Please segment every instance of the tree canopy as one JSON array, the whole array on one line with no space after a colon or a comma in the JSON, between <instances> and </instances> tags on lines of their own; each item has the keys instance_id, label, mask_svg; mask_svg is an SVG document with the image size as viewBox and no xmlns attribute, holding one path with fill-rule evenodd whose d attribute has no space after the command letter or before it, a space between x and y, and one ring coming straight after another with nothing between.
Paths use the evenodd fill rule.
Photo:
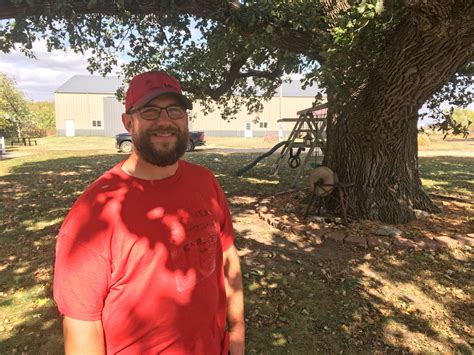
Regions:
<instances>
[{"instance_id":1,"label":"tree canopy","mask_svg":"<svg viewBox=\"0 0 474 355\"><path fill-rule=\"evenodd\" d=\"M185 89L199 99L213 99L226 108L225 114L231 114L236 92L243 97L249 108L255 110L260 108L256 93L269 97L280 84L283 76L294 73L305 73L306 83L317 82L324 88L336 92L341 101L349 102L367 84L374 69L409 21L416 21L425 31L441 31L439 35L446 35L451 27L456 27L462 53L456 59L457 83L472 84L472 68L466 67L472 59L473 6L471 1L463 0L453 1L393 1L374 0L346 1L342 0L300 1L267 0L263 1L187 1L167 0L156 2L128 0L106 1L95 0L83 1L62 0L52 1L2 0L0 18L6 19L0 26L0 49L6 53L16 47L27 55L35 55L31 52L32 44L37 38L44 38L49 49L59 49L71 46L74 50L85 53L90 50L89 70L104 74L109 73L119 57L125 55L128 63L122 67L124 76L128 78L145 69L165 69L171 71L185 83ZM467 92L447 86L443 89L458 105L465 106ZM448 77L433 85L429 96L439 91L448 80L454 79L454 73L441 73ZM406 76L416 75L417 68L412 66ZM419 100L424 102L430 97L424 97Z\"/></svg>"}]
</instances>

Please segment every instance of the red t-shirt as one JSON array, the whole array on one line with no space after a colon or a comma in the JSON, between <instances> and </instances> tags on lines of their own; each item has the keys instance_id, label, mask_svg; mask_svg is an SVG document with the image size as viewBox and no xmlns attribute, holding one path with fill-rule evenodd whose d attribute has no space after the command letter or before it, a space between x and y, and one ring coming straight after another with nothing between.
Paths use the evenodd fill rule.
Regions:
<instances>
[{"instance_id":1,"label":"red t-shirt","mask_svg":"<svg viewBox=\"0 0 474 355\"><path fill-rule=\"evenodd\" d=\"M144 180L132 177L121 170L122 162L94 182L78 199L67 216L58 235L54 281L54 297L61 314L80 320L102 320L108 354L220 354L226 319L226 299L223 270L223 253L233 244L233 226L225 197L214 175L205 168L181 160L174 176L161 180Z\"/></svg>"}]
</instances>

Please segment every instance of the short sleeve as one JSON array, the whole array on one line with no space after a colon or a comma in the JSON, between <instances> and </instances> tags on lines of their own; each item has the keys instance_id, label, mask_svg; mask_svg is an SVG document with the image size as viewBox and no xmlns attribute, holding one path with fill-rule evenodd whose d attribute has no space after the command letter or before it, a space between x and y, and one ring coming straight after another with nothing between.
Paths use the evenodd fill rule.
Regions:
<instances>
[{"instance_id":1,"label":"short sleeve","mask_svg":"<svg viewBox=\"0 0 474 355\"><path fill-rule=\"evenodd\" d=\"M86 246L76 242L74 238L69 235L63 235L59 234L56 248L56 257L54 275L54 284L53 289L55 301L61 314L75 319L92 321L101 319L102 311L105 299L109 288L111 269L109 261L95 251Z\"/></svg>"}]
</instances>

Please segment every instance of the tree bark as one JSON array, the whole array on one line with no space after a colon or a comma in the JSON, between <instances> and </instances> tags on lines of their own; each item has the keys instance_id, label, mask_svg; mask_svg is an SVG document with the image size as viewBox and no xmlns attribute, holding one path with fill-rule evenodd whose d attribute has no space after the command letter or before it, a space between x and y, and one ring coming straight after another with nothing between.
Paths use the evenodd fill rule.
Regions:
<instances>
[{"instance_id":1,"label":"tree bark","mask_svg":"<svg viewBox=\"0 0 474 355\"><path fill-rule=\"evenodd\" d=\"M438 208L434 205L422 187L418 171L417 126L417 116L415 112L398 133L392 133L390 139L385 143L379 140L372 140L370 135L378 133L351 131L348 125L342 123L346 120L332 116L339 122L328 131L328 142L325 165L329 166L338 174L339 180L343 182L354 183L354 186L347 189L350 203L357 217L383 221L389 223L405 223L414 218L414 209L419 209L431 212L439 212ZM362 117L368 107L351 113L351 119L356 119ZM392 116L398 116L396 112Z\"/></svg>"},{"instance_id":2,"label":"tree bark","mask_svg":"<svg viewBox=\"0 0 474 355\"><path fill-rule=\"evenodd\" d=\"M472 24L466 24L458 8L451 3L443 10L451 18L445 22L427 12L421 13L415 11L402 22L391 38L366 83L357 96L347 102L341 102L336 95L329 93L328 136L325 163L337 173L341 181L356 184L348 192L351 204L358 217L379 220L391 223L405 223L414 218L413 208L435 213L438 209L423 190L418 172L417 125L417 112L425 101L473 57L472 35L469 31Z\"/></svg>"}]
</instances>

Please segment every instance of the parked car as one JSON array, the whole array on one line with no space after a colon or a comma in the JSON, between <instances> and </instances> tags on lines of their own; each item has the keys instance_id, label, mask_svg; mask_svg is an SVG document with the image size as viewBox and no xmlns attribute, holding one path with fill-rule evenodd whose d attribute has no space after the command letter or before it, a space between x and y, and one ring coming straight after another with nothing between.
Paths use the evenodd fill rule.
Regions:
<instances>
[{"instance_id":1,"label":"parked car","mask_svg":"<svg viewBox=\"0 0 474 355\"><path fill-rule=\"evenodd\" d=\"M130 133L126 132L127 133L120 133L115 136L116 140L116 147L120 152L127 153L131 152L133 147L132 138ZM205 145L205 136L204 132L198 131L193 132L189 132L189 139L186 151L189 152L194 150L196 146L200 146Z\"/></svg>"}]
</instances>

